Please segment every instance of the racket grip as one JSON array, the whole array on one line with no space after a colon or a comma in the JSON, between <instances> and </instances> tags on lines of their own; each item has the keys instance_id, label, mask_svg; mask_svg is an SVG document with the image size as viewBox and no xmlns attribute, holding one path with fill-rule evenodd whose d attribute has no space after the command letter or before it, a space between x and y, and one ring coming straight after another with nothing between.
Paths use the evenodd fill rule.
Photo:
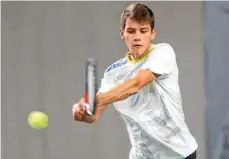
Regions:
<instances>
[{"instance_id":1,"label":"racket grip","mask_svg":"<svg viewBox=\"0 0 229 159\"><path fill-rule=\"evenodd\" d=\"M84 98L81 99L80 104L85 107L88 114L91 115L92 115L92 111L91 113L90 108L88 101L88 93L86 92L85 91Z\"/></svg>"},{"instance_id":2,"label":"racket grip","mask_svg":"<svg viewBox=\"0 0 229 159\"><path fill-rule=\"evenodd\" d=\"M89 104L84 102L80 103L85 107L88 114L91 115L92 115L92 112L90 110Z\"/></svg>"},{"instance_id":3,"label":"racket grip","mask_svg":"<svg viewBox=\"0 0 229 159\"><path fill-rule=\"evenodd\" d=\"M86 91L84 94L84 101L82 102L88 103L88 93Z\"/></svg>"}]
</instances>

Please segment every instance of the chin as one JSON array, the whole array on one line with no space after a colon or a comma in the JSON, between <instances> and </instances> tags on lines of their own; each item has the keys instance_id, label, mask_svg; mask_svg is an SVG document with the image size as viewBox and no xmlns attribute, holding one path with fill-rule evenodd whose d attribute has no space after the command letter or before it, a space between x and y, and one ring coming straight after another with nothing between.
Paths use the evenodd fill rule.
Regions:
<instances>
[{"instance_id":1,"label":"chin","mask_svg":"<svg viewBox=\"0 0 229 159\"><path fill-rule=\"evenodd\" d=\"M139 50L136 54L139 56L143 56L145 53L145 51L143 50Z\"/></svg>"},{"instance_id":2,"label":"chin","mask_svg":"<svg viewBox=\"0 0 229 159\"><path fill-rule=\"evenodd\" d=\"M134 53L137 58L138 56L138 58L143 56L144 54L144 52L136 52Z\"/></svg>"},{"instance_id":3,"label":"chin","mask_svg":"<svg viewBox=\"0 0 229 159\"><path fill-rule=\"evenodd\" d=\"M140 57L144 55L145 51L145 49L143 48L139 48L141 49L133 49L132 54L133 54L138 57Z\"/></svg>"}]
</instances>

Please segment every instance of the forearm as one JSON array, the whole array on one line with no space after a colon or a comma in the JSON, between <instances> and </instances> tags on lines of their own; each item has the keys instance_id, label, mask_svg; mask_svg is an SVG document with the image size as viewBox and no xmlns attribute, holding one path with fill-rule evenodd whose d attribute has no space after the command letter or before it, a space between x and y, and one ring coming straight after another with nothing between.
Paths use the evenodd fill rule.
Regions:
<instances>
[{"instance_id":1,"label":"forearm","mask_svg":"<svg viewBox=\"0 0 229 159\"><path fill-rule=\"evenodd\" d=\"M100 94L97 95L97 106L107 105L112 103L118 101L125 99L130 96L138 92L140 88L139 89L139 84L137 80L133 79L130 79L128 80L106 93Z\"/></svg>"}]
</instances>

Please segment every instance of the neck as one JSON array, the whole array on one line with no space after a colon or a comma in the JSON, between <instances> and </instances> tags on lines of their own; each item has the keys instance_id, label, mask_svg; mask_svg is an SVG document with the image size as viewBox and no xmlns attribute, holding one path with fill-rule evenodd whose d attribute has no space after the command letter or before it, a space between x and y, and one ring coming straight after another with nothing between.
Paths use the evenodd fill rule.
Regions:
<instances>
[{"instance_id":1,"label":"neck","mask_svg":"<svg viewBox=\"0 0 229 159\"><path fill-rule=\"evenodd\" d=\"M140 55L139 54L135 54L131 53L130 56L131 60L136 60L140 59L146 55L149 51L147 50L146 52Z\"/></svg>"},{"instance_id":2,"label":"neck","mask_svg":"<svg viewBox=\"0 0 229 159\"><path fill-rule=\"evenodd\" d=\"M152 47L154 46L150 45L149 49L142 54L138 55L140 54L136 54L129 52L131 51L128 51L126 56L127 60L131 63L135 63L140 61L146 58L147 58L148 54L152 51L153 48Z\"/></svg>"}]
</instances>

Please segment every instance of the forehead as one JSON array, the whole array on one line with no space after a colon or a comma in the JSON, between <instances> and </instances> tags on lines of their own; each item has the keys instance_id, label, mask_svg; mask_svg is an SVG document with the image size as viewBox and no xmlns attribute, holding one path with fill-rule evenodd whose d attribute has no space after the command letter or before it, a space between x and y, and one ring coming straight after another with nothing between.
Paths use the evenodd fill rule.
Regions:
<instances>
[{"instance_id":1,"label":"forehead","mask_svg":"<svg viewBox=\"0 0 229 159\"><path fill-rule=\"evenodd\" d=\"M146 20L142 20L140 21L135 19L127 18L126 23L126 28L148 28L152 27L150 26L150 22Z\"/></svg>"}]
</instances>

